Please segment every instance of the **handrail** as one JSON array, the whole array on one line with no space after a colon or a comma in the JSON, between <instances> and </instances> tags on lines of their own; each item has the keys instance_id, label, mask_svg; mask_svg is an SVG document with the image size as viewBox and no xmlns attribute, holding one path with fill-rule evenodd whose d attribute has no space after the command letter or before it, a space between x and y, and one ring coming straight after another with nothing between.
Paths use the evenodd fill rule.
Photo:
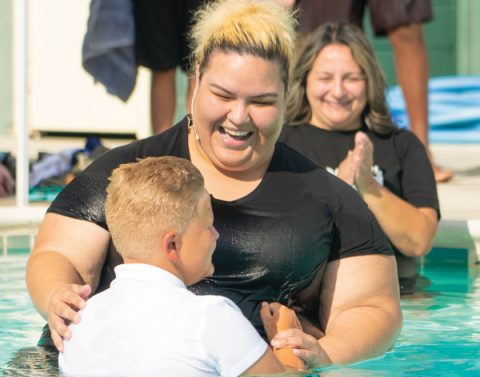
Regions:
<instances>
[{"instance_id":1,"label":"handrail","mask_svg":"<svg viewBox=\"0 0 480 377\"><path fill-rule=\"evenodd\" d=\"M44 205L29 205L29 156L28 152L29 134L29 107L28 82L28 0L18 0L13 2L14 40L13 68L14 72L14 123L16 143L16 193L15 204L0 207L0 236L5 229L5 227L12 226L16 227L24 225L38 226L42 219L47 207Z\"/></svg>"},{"instance_id":2,"label":"handrail","mask_svg":"<svg viewBox=\"0 0 480 377\"><path fill-rule=\"evenodd\" d=\"M14 60L13 64L14 74L14 121L16 138L16 207L20 209L28 206L28 165L29 161L28 156L29 119L28 76L28 0L18 0L13 2L14 6L13 10L14 14Z\"/></svg>"}]
</instances>

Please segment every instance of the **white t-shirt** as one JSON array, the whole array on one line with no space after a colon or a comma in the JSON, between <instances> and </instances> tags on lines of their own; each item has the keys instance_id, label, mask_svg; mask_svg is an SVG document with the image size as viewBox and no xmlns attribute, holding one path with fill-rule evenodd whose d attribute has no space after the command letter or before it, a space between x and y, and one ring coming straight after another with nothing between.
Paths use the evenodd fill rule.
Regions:
<instances>
[{"instance_id":1,"label":"white t-shirt","mask_svg":"<svg viewBox=\"0 0 480 377\"><path fill-rule=\"evenodd\" d=\"M233 302L221 296L197 296L187 290L183 282L165 270L147 264L126 264L115 267L116 277L109 289L92 297L82 311L80 324L71 324L72 338L64 343L64 352L59 355L59 367L65 375L86 376L208 376L238 376L260 359L267 349L267 345Z\"/></svg>"}]
</instances>

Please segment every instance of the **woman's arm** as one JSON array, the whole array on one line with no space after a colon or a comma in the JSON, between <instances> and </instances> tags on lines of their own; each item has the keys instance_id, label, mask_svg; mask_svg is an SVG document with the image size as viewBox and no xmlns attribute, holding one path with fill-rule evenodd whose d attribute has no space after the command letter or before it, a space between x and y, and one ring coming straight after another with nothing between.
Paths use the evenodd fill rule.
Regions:
<instances>
[{"instance_id":1,"label":"woman's arm","mask_svg":"<svg viewBox=\"0 0 480 377\"><path fill-rule=\"evenodd\" d=\"M399 333L402 321L395 258L391 256L379 255L363 255L341 259L329 263L322 283L322 290L320 299L319 320L325 330L325 336L319 339L313 337L298 330L289 330L279 333L271 342L274 347L292 347L296 355L304 360L307 367L318 367L333 364L348 364L381 355L390 349Z\"/></svg>"},{"instance_id":2,"label":"woman's arm","mask_svg":"<svg viewBox=\"0 0 480 377\"><path fill-rule=\"evenodd\" d=\"M370 209L374 214L382 229L395 247L406 256L417 257L426 255L431 249L431 245L438 226L437 212L432 208L417 208L397 196L374 180L367 186L360 193Z\"/></svg>"},{"instance_id":3,"label":"woman's arm","mask_svg":"<svg viewBox=\"0 0 480 377\"><path fill-rule=\"evenodd\" d=\"M60 350L63 346L62 338L70 336L65 321L77 322L79 319L77 311L85 305L85 300L91 292L98 286L101 270L106 257L110 238L109 233L101 227L89 222L75 219L49 212L45 217L40 227L33 250L28 262L26 275L27 285L32 301L40 314L48 320L54 342Z\"/></svg>"},{"instance_id":4,"label":"woman's arm","mask_svg":"<svg viewBox=\"0 0 480 377\"><path fill-rule=\"evenodd\" d=\"M426 255L430 251L432 242L438 227L438 219L436 210L432 208L417 208L379 184L373 177L371 168L373 163L373 146L368 136L361 132L357 132L355 139L355 147L344 162L343 171L354 171L352 179L359 193L375 216L385 234L395 247L406 256L415 257Z\"/></svg>"},{"instance_id":5,"label":"woman's arm","mask_svg":"<svg viewBox=\"0 0 480 377\"><path fill-rule=\"evenodd\" d=\"M391 348L401 329L402 319L399 296L398 279L396 271L396 264L394 256L378 255L362 255L364 256L349 257L334 261L329 263L323 281L323 288L321 294L319 320L325 330L325 336L318 341L329 357L333 364L345 364L381 355Z\"/></svg>"}]
</instances>

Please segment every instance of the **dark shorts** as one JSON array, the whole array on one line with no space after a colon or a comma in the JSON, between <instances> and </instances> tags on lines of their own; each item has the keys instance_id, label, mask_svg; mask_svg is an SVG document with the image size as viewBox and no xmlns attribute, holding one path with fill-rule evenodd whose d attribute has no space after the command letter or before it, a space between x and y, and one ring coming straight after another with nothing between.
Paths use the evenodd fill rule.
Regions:
<instances>
[{"instance_id":1,"label":"dark shorts","mask_svg":"<svg viewBox=\"0 0 480 377\"><path fill-rule=\"evenodd\" d=\"M429 21L433 18L431 0L301 0L299 4L300 11L299 22L299 31L302 33L308 33L312 31L322 24L327 22L334 21L351 22L361 27L365 10L367 6L370 17L370 20L374 33L378 36L387 34L391 30L397 27L411 23L421 23Z\"/></svg>"},{"instance_id":2,"label":"dark shorts","mask_svg":"<svg viewBox=\"0 0 480 377\"><path fill-rule=\"evenodd\" d=\"M177 0L173 1L155 0L133 0L134 8L136 38L135 43L137 64L158 71L162 71L174 68L179 66L186 72L189 67L189 58L190 50L188 44L188 35L189 29L192 23L192 16L195 11L205 0Z\"/></svg>"}]
</instances>

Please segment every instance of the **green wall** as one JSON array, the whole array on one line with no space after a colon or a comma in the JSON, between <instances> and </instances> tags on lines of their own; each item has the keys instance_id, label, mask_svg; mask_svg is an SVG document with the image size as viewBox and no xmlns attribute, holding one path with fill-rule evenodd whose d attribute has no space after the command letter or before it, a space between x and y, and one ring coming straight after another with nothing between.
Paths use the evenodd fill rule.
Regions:
<instances>
[{"instance_id":1,"label":"green wall","mask_svg":"<svg viewBox=\"0 0 480 377\"><path fill-rule=\"evenodd\" d=\"M480 1L476 0L459 0L457 7L457 74L480 74Z\"/></svg>"},{"instance_id":2,"label":"green wall","mask_svg":"<svg viewBox=\"0 0 480 377\"><path fill-rule=\"evenodd\" d=\"M424 24L424 34L429 56L429 60L430 76L453 75L457 74L457 56L458 52L457 41L457 0L432 0L434 17L432 21ZM389 41L387 37L374 37L370 26L368 14L364 23L366 32L375 50L384 70L388 84L392 85L396 83L393 53ZM477 44L480 43L480 35L476 36ZM480 19L480 13L476 13L475 19ZM472 0L479 5L479 0ZM459 0L459 4L467 0Z\"/></svg>"},{"instance_id":3,"label":"green wall","mask_svg":"<svg viewBox=\"0 0 480 377\"><path fill-rule=\"evenodd\" d=\"M0 135L10 134L12 131L12 124L13 104L12 100L13 96L12 67L12 58L13 54L12 47L12 0L0 0Z\"/></svg>"}]
</instances>

